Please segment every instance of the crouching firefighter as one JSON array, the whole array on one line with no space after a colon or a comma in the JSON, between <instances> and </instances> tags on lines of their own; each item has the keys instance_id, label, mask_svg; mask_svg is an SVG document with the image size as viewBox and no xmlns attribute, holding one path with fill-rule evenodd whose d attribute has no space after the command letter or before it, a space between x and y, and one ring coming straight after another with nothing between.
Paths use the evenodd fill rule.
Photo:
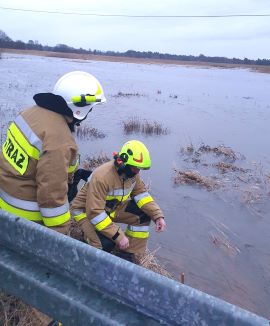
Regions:
<instances>
[{"instance_id":1,"label":"crouching firefighter","mask_svg":"<svg viewBox=\"0 0 270 326\"><path fill-rule=\"evenodd\" d=\"M10 125L7 131L7 136L0 154L0 208L17 216L43 225L65 234L69 231L70 219L70 213L67 193L68 189L68 182L72 180L72 175L78 164L77 146L72 133L76 125L86 118L94 105L104 102L105 99L101 85L95 77L85 72L75 71L64 75L57 82L52 93L40 93L33 96L36 105L21 112Z\"/></svg>"},{"instance_id":2,"label":"crouching firefighter","mask_svg":"<svg viewBox=\"0 0 270 326\"><path fill-rule=\"evenodd\" d=\"M164 230L166 226L163 213L152 197L148 192L141 178L139 173L141 169L148 170L151 166L151 161L149 151L142 142L135 140L131 140L124 144L119 153L114 153L114 160L108 162L95 169L89 178L88 181L79 192L73 202L71 208L75 221L77 221L84 234L85 241L95 247L110 252L114 249L118 252L118 256L135 263L134 254L139 254L144 253L149 235L149 224L154 220L156 233ZM127 225L124 233L117 223L123 223Z\"/></svg>"}]
</instances>

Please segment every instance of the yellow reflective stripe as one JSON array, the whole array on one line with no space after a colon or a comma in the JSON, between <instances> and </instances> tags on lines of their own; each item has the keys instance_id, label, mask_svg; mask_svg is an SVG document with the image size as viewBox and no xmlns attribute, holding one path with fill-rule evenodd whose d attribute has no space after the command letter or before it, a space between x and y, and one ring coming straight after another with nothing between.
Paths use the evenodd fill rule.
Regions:
<instances>
[{"instance_id":1,"label":"yellow reflective stripe","mask_svg":"<svg viewBox=\"0 0 270 326\"><path fill-rule=\"evenodd\" d=\"M83 96L83 99L81 95L78 96L73 96L72 99L72 103L76 104L79 103L83 103L83 102L87 104L95 103L96 102L100 102L100 100L95 97L97 96L93 95L87 95Z\"/></svg>"},{"instance_id":2,"label":"yellow reflective stripe","mask_svg":"<svg viewBox=\"0 0 270 326\"><path fill-rule=\"evenodd\" d=\"M96 230L100 231L102 230L112 223L112 221L110 217L108 215L106 218L97 224L95 226Z\"/></svg>"},{"instance_id":3,"label":"yellow reflective stripe","mask_svg":"<svg viewBox=\"0 0 270 326\"><path fill-rule=\"evenodd\" d=\"M153 202L154 201L152 197L150 195L148 196L147 196L141 199L137 202L137 206L140 208L146 204L150 202Z\"/></svg>"},{"instance_id":4,"label":"yellow reflective stripe","mask_svg":"<svg viewBox=\"0 0 270 326\"><path fill-rule=\"evenodd\" d=\"M110 216L111 218L115 218L116 211L112 211L114 212L110 212Z\"/></svg>"},{"instance_id":5,"label":"yellow reflective stripe","mask_svg":"<svg viewBox=\"0 0 270 326\"><path fill-rule=\"evenodd\" d=\"M23 134L18 128L15 123L12 123L9 128L9 129L16 140L16 141L29 156L34 159L39 160L40 156L40 153L38 149L30 144Z\"/></svg>"},{"instance_id":6,"label":"yellow reflective stripe","mask_svg":"<svg viewBox=\"0 0 270 326\"><path fill-rule=\"evenodd\" d=\"M98 82L98 91L97 89L96 95L98 95L102 94L102 90L100 85Z\"/></svg>"},{"instance_id":7,"label":"yellow reflective stripe","mask_svg":"<svg viewBox=\"0 0 270 326\"><path fill-rule=\"evenodd\" d=\"M116 199L123 202L124 201L126 201L129 197L130 193L122 197L121 195L117 196L119 195L115 196L106 196L106 200L111 200Z\"/></svg>"},{"instance_id":8,"label":"yellow reflective stripe","mask_svg":"<svg viewBox=\"0 0 270 326\"><path fill-rule=\"evenodd\" d=\"M6 211L19 217L20 217L33 221L42 221L42 217L39 211L31 211L20 209L10 205L1 198L0 199L0 208Z\"/></svg>"},{"instance_id":9,"label":"yellow reflective stripe","mask_svg":"<svg viewBox=\"0 0 270 326\"><path fill-rule=\"evenodd\" d=\"M78 222L83 219L86 218L86 213L84 212L78 215L74 216L75 221Z\"/></svg>"},{"instance_id":10,"label":"yellow reflective stripe","mask_svg":"<svg viewBox=\"0 0 270 326\"><path fill-rule=\"evenodd\" d=\"M87 104L99 101L96 97L95 95L86 95L85 98Z\"/></svg>"},{"instance_id":11,"label":"yellow reflective stripe","mask_svg":"<svg viewBox=\"0 0 270 326\"><path fill-rule=\"evenodd\" d=\"M132 231L128 229L126 229L125 234L131 237L135 238L139 238L143 239L144 238L148 238L149 236L149 232L144 232Z\"/></svg>"},{"instance_id":12,"label":"yellow reflective stripe","mask_svg":"<svg viewBox=\"0 0 270 326\"><path fill-rule=\"evenodd\" d=\"M79 160L78 158L75 164L76 165L70 165L68 168L68 173L71 173L75 171L79 164Z\"/></svg>"},{"instance_id":13,"label":"yellow reflective stripe","mask_svg":"<svg viewBox=\"0 0 270 326\"><path fill-rule=\"evenodd\" d=\"M50 227L57 226L63 224L69 220L70 218L70 211L67 212L61 215L54 217L43 217L43 221L46 226Z\"/></svg>"},{"instance_id":14,"label":"yellow reflective stripe","mask_svg":"<svg viewBox=\"0 0 270 326\"><path fill-rule=\"evenodd\" d=\"M11 130L7 130L7 135L6 140L2 147L2 151L5 158L14 169L22 175L26 172L28 165L29 161L29 157L17 142L10 131Z\"/></svg>"}]
</instances>

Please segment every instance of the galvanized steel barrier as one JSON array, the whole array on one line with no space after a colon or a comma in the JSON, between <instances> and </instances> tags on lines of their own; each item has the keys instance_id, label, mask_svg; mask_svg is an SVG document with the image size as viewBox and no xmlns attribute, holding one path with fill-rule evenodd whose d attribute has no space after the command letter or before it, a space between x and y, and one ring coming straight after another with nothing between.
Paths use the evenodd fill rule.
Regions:
<instances>
[{"instance_id":1,"label":"galvanized steel barrier","mask_svg":"<svg viewBox=\"0 0 270 326\"><path fill-rule=\"evenodd\" d=\"M26 220L11 215L0 210L0 290L14 295L55 319L61 321L64 326L74 325L79 326L92 325L156 325L160 324L194 326L212 325L247 326L269 326L269 321L263 318L209 295L111 255L68 237Z\"/></svg>"}]
</instances>

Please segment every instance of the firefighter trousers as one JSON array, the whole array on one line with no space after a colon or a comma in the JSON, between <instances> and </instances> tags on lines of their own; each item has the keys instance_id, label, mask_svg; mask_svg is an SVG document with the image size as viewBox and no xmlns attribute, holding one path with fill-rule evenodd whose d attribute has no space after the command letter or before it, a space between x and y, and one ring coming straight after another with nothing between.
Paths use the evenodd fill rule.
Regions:
<instances>
[{"instance_id":1,"label":"firefighter trousers","mask_svg":"<svg viewBox=\"0 0 270 326\"><path fill-rule=\"evenodd\" d=\"M142 211L136 204L133 200L130 200L125 203L122 208L114 218L112 218L113 222L116 223L126 224L125 234L129 240L129 247L125 251L130 253L137 254L142 254L145 252L149 235L149 226L151 222L151 218ZM114 248L115 244L112 240L107 238L103 236L101 232L96 231L94 226L90 223L88 219L83 219L85 220L78 222L84 234L84 238L86 242L95 247L110 252Z\"/></svg>"}]
</instances>

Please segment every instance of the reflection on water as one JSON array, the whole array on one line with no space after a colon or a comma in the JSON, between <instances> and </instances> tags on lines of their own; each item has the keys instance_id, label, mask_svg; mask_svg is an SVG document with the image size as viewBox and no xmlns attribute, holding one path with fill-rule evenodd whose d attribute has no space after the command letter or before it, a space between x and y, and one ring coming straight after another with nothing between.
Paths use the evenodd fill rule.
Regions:
<instances>
[{"instance_id":1,"label":"reflection on water","mask_svg":"<svg viewBox=\"0 0 270 326\"><path fill-rule=\"evenodd\" d=\"M85 123L90 127L96 128L107 136L101 139L79 140L79 148L83 158L89 155L105 153L109 156L120 148L123 143L129 139L138 139L144 142L150 150L153 164L151 170L142 172L144 180L150 183L151 192L164 211L168 228L163 234L155 234L153 229L149 245L151 249L159 248L157 254L167 269L179 279L179 275L184 271L186 284L214 295L268 318L270 317L270 251L269 247L270 231L270 196L266 193L260 202L244 203L232 181L224 187L211 191L194 186L183 185L175 186L173 181L174 169L198 169L181 155L181 148L191 143L197 146L202 143L212 146L224 145L245 156L245 164L250 167L255 162L259 164L262 172L269 175L270 161L270 148L268 139L270 116L270 103L269 92L264 90L270 89L270 75L256 73L241 69L228 70L219 69L192 68L177 66L148 65L102 62L77 62L70 60L25 56L5 55L2 60L1 89L6 89L6 85L11 85L5 94L1 94L0 105L8 105L11 110L31 104L32 95L36 92L49 91L59 76L71 70L85 70L91 72L101 81L108 101L105 106L96 106ZM132 117L160 122L170 130L170 134L161 136L124 135L122 122ZM141 96L116 96L121 92Z\"/></svg>"}]
</instances>

